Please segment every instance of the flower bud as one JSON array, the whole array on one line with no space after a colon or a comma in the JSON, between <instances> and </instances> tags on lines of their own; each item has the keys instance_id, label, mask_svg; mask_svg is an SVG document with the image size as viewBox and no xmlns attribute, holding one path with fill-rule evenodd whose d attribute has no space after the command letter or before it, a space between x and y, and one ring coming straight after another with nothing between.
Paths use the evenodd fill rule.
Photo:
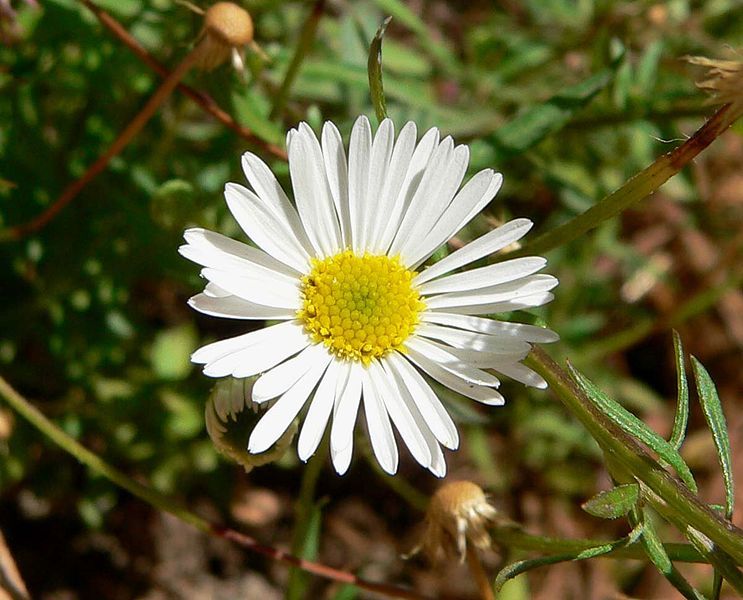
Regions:
<instances>
[{"instance_id":1,"label":"flower bud","mask_svg":"<svg viewBox=\"0 0 743 600\"><path fill-rule=\"evenodd\" d=\"M212 70L230 58L237 69L242 71L244 46L252 43L254 31L252 18L248 12L236 4L229 2L217 2L206 10L204 17L204 24L201 37L197 66L205 70Z\"/></svg>"},{"instance_id":2,"label":"flower bud","mask_svg":"<svg viewBox=\"0 0 743 600\"><path fill-rule=\"evenodd\" d=\"M207 431L215 447L221 454L243 466L247 473L256 467L278 460L285 454L295 435L298 428L296 422L292 423L274 445L266 451L258 454L247 452L248 438L254 426L271 403L258 404L251 400L252 380L246 379L226 378L215 385L206 404L205 417Z\"/></svg>"}]
</instances>

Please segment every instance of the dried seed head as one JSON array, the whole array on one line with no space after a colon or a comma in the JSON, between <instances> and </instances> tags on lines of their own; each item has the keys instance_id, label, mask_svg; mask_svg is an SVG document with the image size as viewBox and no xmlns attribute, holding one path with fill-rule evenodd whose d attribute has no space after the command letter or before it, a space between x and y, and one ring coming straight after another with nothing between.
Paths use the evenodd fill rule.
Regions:
<instances>
[{"instance_id":1,"label":"dried seed head","mask_svg":"<svg viewBox=\"0 0 743 600\"><path fill-rule=\"evenodd\" d=\"M424 534L420 544L412 553L422 550L431 562L435 562L441 554L448 558L458 556L463 563L466 553L466 546L468 542L480 549L490 548L491 540L486 528L488 524L496 519L497 511L488 501L486 495L478 485L469 481L458 481L445 484L433 495L426 514Z\"/></svg>"},{"instance_id":2,"label":"dried seed head","mask_svg":"<svg viewBox=\"0 0 743 600\"><path fill-rule=\"evenodd\" d=\"M743 60L717 60L699 56L694 57L688 56L686 59L689 63L707 68L704 79L696 82L696 86L712 94L711 103L718 104L734 104L739 108L743 108Z\"/></svg>"},{"instance_id":3,"label":"dried seed head","mask_svg":"<svg viewBox=\"0 0 743 600\"><path fill-rule=\"evenodd\" d=\"M196 65L205 70L211 70L231 58L233 63L238 69L242 70L244 46L252 43L254 31L252 18L248 12L236 4L229 2L217 2L206 10L199 51L200 55Z\"/></svg>"},{"instance_id":4,"label":"dried seed head","mask_svg":"<svg viewBox=\"0 0 743 600\"><path fill-rule=\"evenodd\" d=\"M270 449L260 454L252 454L247 451L247 441L251 431L270 403L258 404L251 400L252 386L251 380L244 379L226 378L218 382L214 387L206 404L205 417L207 431L215 447L221 454L243 466L247 473L254 468L280 459L287 451L297 431L296 420Z\"/></svg>"}]
</instances>

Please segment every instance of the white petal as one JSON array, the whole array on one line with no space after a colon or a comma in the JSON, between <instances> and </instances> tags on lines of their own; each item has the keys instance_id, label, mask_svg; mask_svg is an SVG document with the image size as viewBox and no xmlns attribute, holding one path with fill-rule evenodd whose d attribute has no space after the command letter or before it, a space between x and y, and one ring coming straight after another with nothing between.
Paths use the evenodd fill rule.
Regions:
<instances>
[{"instance_id":1,"label":"white petal","mask_svg":"<svg viewBox=\"0 0 743 600\"><path fill-rule=\"evenodd\" d=\"M559 335L548 329L527 324L509 322L483 318L467 315L429 311L424 311L420 317L422 321L441 324L477 332L495 335L516 337L528 342L543 343L550 343L559 340Z\"/></svg>"},{"instance_id":2,"label":"white petal","mask_svg":"<svg viewBox=\"0 0 743 600\"><path fill-rule=\"evenodd\" d=\"M255 320L277 320L294 319L296 315L295 309L269 307L253 303L231 295L216 297L201 293L190 298L188 302L189 306L202 313L212 316L228 318Z\"/></svg>"},{"instance_id":3,"label":"white petal","mask_svg":"<svg viewBox=\"0 0 743 600\"><path fill-rule=\"evenodd\" d=\"M208 377L224 377L231 375L238 378L256 375L271 368L295 354L307 346L308 340L297 335L293 337L286 337L275 341L265 341L261 343L217 359L204 367L204 374Z\"/></svg>"},{"instance_id":4,"label":"white petal","mask_svg":"<svg viewBox=\"0 0 743 600\"><path fill-rule=\"evenodd\" d=\"M366 194L369 178L369 172L372 138L371 129L368 119L364 116L360 116L356 121L353 127L349 144L349 211L351 226L352 247L355 252L359 252L364 249L360 244L363 234L365 209L367 200Z\"/></svg>"},{"instance_id":5,"label":"white petal","mask_svg":"<svg viewBox=\"0 0 743 600\"><path fill-rule=\"evenodd\" d=\"M509 301L491 303L487 304L453 307L446 309L449 312L470 315L488 315L492 314L512 311L541 306L550 302L554 299L554 295L549 292L540 292Z\"/></svg>"},{"instance_id":6,"label":"white petal","mask_svg":"<svg viewBox=\"0 0 743 600\"><path fill-rule=\"evenodd\" d=\"M331 122L326 122L323 127L322 136L322 152L328 184L339 219L341 230L343 248L351 245L351 232L348 191L348 166L342 138L336 126Z\"/></svg>"},{"instance_id":7,"label":"white petal","mask_svg":"<svg viewBox=\"0 0 743 600\"><path fill-rule=\"evenodd\" d=\"M297 321L292 321L287 323L283 323L269 327L265 327L242 335L214 342L198 349L191 355L192 362L199 364L205 364L213 361L221 357L238 351L269 339L276 334L283 335L286 331L291 330L301 329L301 324Z\"/></svg>"},{"instance_id":8,"label":"white petal","mask_svg":"<svg viewBox=\"0 0 743 600\"><path fill-rule=\"evenodd\" d=\"M318 254L328 256L335 254L341 249L341 236L335 207L325 173L325 164L320 146L314 133L306 123L300 123L298 133L293 136L288 151L290 172L294 194L299 214L308 236Z\"/></svg>"},{"instance_id":9,"label":"white petal","mask_svg":"<svg viewBox=\"0 0 743 600\"><path fill-rule=\"evenodd\" d=\"M365 192L365 201L361 211L361 221L362 225L360 233L359 246L365 250L373 250L373 237L376 229L376 225L381 219L379 202L386 179L394 142L394 127L391 119L387 118L381 122L372 143L367 186Z\"/></svg>"},{"instance_id":10,"label":"white petal","mask_svg":"<svg viewBox=\"0 0 743 600\"><path fill-rule=\"evenodd\" d=\"M409 258L411 266L416 267L432 254L439 247L447 241L485 207L493 198L501 187L503 179L502 174L494 172L489 168L474 175L457 194L436 224L426 235L421 244L414 248L406 249L406 254Z\"/></svg>"},{"instance_id":11,"label":"white petal","mask_svg":"<svg viewBox=\"0 0 743 600\"><path fill-rule=\"evenodd\" d=\"M414 284L418 285L452 271L493 253L505 247L523 237L533 225L528 219L515 219L493 230L471 242L442 259L422 272L413 280Z\"/></svg>"},{"instance_id":12,"label":"white petal","mask_svg":"<svg viewBox=\"0 0 743 600\"><path fill-rule=\"evenodd\" d=\"M261 250L214 232L201 228L192 228L185 231L184 238L189 244L180 247L179 252L187 258L203 266L226 270L233 266L237 269L244 267L249 269L262 268L272 271L291 279L295 279L301 274Z\"/></svg>"},{"instance_id":13,"label":"white petal","mask_svg":"<svg viewBox=\"0 0 743 600\"><path fill-rule=\"evenodd\" d=\"M391 419L406 445L417 462L427 469L431 462L431 452L421 431L421 424L416 421L402 393L397 387L394 377L390 375L378 361L372 361L368 368L369 373L378 395ZM428 428L423 421L423 427Z\"/></svg>"},{"instance_id":14,"label":"white petal","mask_svg":"<svg viewBox=\"0 0 743 600\"><path fill-rule=\"evenodd\" d=\"M464 361L441 345L418 338L412 337L405 342L408 353L411 358L423 357L434 362L442 368L463 380L472 384L489 387L497 387L501 384L496 377Z\"/></svg>"},{"instance_id":15,"label":"white petal","mask_svg":"<svg viewBox=\"0 0 743 600\"><path fill-rule=\"evenodd\" d=\"M420 244L449 205L464 176L469 157L469 152L466 146L454 147L452 138L446 137L434 152L421 180L420 184L407 209L394 240L390 247L389 254L402 254L403 264L409 264L405 250L415 247Z\"/></svg>"},{"instance_id":16,"label":"white petal","mask_svg":"<svg viewBox=\"0 0 743 600\"><path fill-rule=\"evenodd\" d=\"M542 389L546 389L548 386L547 382L537 373L525 365L518 363L496 363L491 367L495 370L525 385Z\"/></svg>"},{"instance_id":17,"label":"white petal","mask_svg":"<svg viewBox=\"0 0 743 600\"><path fill-rule=\"evenodd\" d=\"M242 167L247 179L258 197L271 214L285 225L290 230L300 247L307 253L311 254L312 248L302 223L297 212L271 170L259 157L247 151L242 158Z\"/></svg>"},{"instance_id":18,"label":"white petal","mask_svg":"<svg viewBox=\"0 0 743 600\"><path fill-rule=\"evenodd\" d=\"M423 284L419 289L421 294L427 296L433 294L464 291L479 289L523 278L540 270L546 265L547 261L541 257L523 257L446 276Z\"/></svg>"},{"instance_id":19,"label":"white petal","mask_svg":"<svg viewBox=\"0 0 743 600\"><path fill-rule=\"evenodd\" d=\"M385 177L384 186L380 194L374 217L375 224L368 245L371 252L376 253L384 253L387 249L389 241L385 246L382 241L382 237L387 227L392 212L401 189L415 148L416 136L416 124L409 121L401 130L389 162L389 167Z\"/></svg>"},{"instance_id":20,"label":"white petal","mask_svg":"<svg viewBox=\"0 0 743 600\"><path fill-rule=\"evenodd\" d=\"M331 355L327 354L326 360L316 365L309 371L287 392L273 405L257 423L248 440L248 452L253 453L260 453L265 451L278 440L298 414L317 384L332 359Z\"/></svg>"},{"instance_id":21,"label":"white petal","mask_svg":"<svg viewBox=\"0 0 743 600\"><path fill-rule=\"evenodd\" d=\"M297 232L295 226L282 216L272 211L270 207L248 189L233 183L228 183L225 187L225 197L229 208L233 215L250 239L269 254L280 261L303 273L308 271L309 263L309 257L313 249L308 241L301 240L306 237L303 231ZM293 207L288 207L293 211Z\"/></svg>"},{"instance_id":22,"label":"white petal","mask_svg":"<svg viewBox=\"0 0 743 600\"><path fill-rule=\"evenodd\" d=\"M288 390L308 371L320 362L326 361L328 352L321 343L308 346L296 356L282 363L260 376L253 385L252 394L253 401L260 403L280 396Z\"/></svg>"},{"instance_id":23,"label":"white petal","mask_svg":"<svg viewBox=\"0 0 743 600\"><path fill-rule=\"evenodd\" d=\"M411 353L408 358L430 376L446 387L460 394L485 404L492 405L501 405L505 403L505 400L501 394L492 388L475 385L464 381L458 377L424 356L419 354L413 356Z\"/></svg>"},{"instance_id":24,"label":"white petal","mask_svg":"<svg viewBox=\"0 0 743 600\"><path fill-rule=\"evenodd\" d=\"M348 374L349 368L347 363L343 363L332 359L316 391L304 420L298 442L297 450L300 460L307 461L315 452L325 432L333 407L337 388L339 384L344 385Z\"/></svg>"},{"instance_id":25,"label":"white petal","mask_svg":"<svg viewBox=\"0 0 743 600\"><path fill-rule=\"evenodd\" d=\"M353 444L351 443L341 450L335 451L331 450L331 459L338 475L344 475L347 471L350 465L353 451Z\"/></svg>"},{"instance_id":26,"label":"white petal","mask_svg":"<svg viewBox=\"0 0 743 600\"><path fill-rule=\"evenodd\" d=\"M351 363L348 379L343 390L337 390L336 399L334 406L333 419L331 433L331 456L335 457L336 454L352 445L354 428L361 396L363 367L357 364Z\"/></svg>"},{"instance_id":27,"label":"white petal","mask_svg":"<svg viewBox=\"0 0 743 600\"><path fill-rule=\"evenodd\" d=\"M459 438L456 426L439 399L426 381L414 367L398 353L394 352L388 355L385 359L386 364L395 376L399 387L405 387L415 403L420 413L425 416L426 421L436 438L446 447L455 450L459 444Z\"/></svg>"},{"instance_id":28,"label":"white petal","mask_svg":"<svg viewBox=\"0 0 743 600\"><path fill-rule=\"evenodd\" d=\"M374 454L383 470L391 475L396 473L398 462L398 453L394 435L386 409L378 394L370 375L369 371L365 368L362 379L364 411L366 419L368 432Z\"/></svg>"},{"instance_id":29,"label":"white petal","mask_svg":"<svg viewBox=\"0 0 743 600\"><path fill-rule=\"evenodd\" d=\"M454 347L471 350L476 352L480 351L504 355L517 355L523 358L531 349L531 345L527 342L518 338L485 334L479 333L426 323L422 323L416 330L416 335L440 340Z\"/></svg>"},{"instance_id":30,"label":"white petal","mask_svg":"<svg viewBox=\"0 0 743 600\"><path fill-rule=\"evenodd\" d=\"M386 252L398 231L401 220L405 214L421 182L422 177L428 165L432 154L439 143L439 130L433 127L423 137L413 153L409 163L405 177L387 218L387 222L379 244L380 251Z\"/></svg>"},{"instance_id":31,"label":"white petal","mask_svg":"<svg viewBox=\"0 0 743 600\"><path fill-rule=\"evenodd\" d=\"M224 271L208 268L203 268L200 274L226 291L233 295L253 303L276 308L299 310L302 303L298 280L292 282L287 279L283 279L271 276L268 272L256 272L250 275L240 276L228 271Z\"/></svg>"},{"instance_id":32,"label":"white petal","mask_svg":"<svg viewBox=\"0 0 743 600\"><path fill-rule=\"evenodd\" d=\"M231 296L231 294L225 290L224 290L215 284L210 282L209 281L206 285L203 293L207 296L214 298L226 298Z\"/></svg>"},{"instance_id":33,"label":"white petal","mask_svg":"<svg viewBox=\"0 0 743 600\"><path fill-rule=\"evenodd\" d=\"M461 145L453 149L445 159L445 163L439 167L436 161L436 154L432 159L431 164L427 171L435 172L437 168L443 170L427 182L425 176L418 191L411 204L397 236L391 247L393 252L398 251L402 258L402 262L407 265L412 265L415 257L411 253L422 244L437 223L448 209L463 179L469 160L469 148ZM412 227L406 231L407 218L412 219ZM441 145L446 145L446 139Z\"/></svg>"},{"instance_id":34,"label":"white petal","mask_svg":"<svg viewBox=\"0 0 743 600\"><path fill-rule=\"evenodd\" d=\"M221 377L229 375L238 378L252 376L269 369L300 351L308 345L309 341L303 331L291 322L287 322L266 329L271 329L273 334L269 339L261 338L258 342L255 336L248 344L236 351L228 353L208 362L203 370L204 374L211 377ZM196 360L192 357L193 362L201 362Z\"/></svg>"},{"instance_id":35,"label":"white petal","mask_svg":"<svg viewBox=\"0 0 743 600\"><path fill-rule=\"evenodd\" d=\"M559 284L558 280L554 276L543 274L533 275L511 282L475 290L443 294L426 298L425 303L429 309L434 309L469 306L516 300L520 298L551 290Z\"/></svg>"},{"instance_id":36,"label":"white petal","mask_svg":"<svg viewBox=\"0 0 743 600\"><path fill-rule=\"evenodd\" d=\"M443 477L446 473L446 465L442 450L437 439L430 428L428 421L419 410L415 402L406 386L400 382L391 368L389 361L385 359L382 362L386 377L392 384L397 386L396 390L399 397L403 404L409 411L415 426L420 433L427 448L428 464L424 464L436 477ZM416 371L406 360L400 359L408 365L411 370Z\"/></svg>"}]
</instances>

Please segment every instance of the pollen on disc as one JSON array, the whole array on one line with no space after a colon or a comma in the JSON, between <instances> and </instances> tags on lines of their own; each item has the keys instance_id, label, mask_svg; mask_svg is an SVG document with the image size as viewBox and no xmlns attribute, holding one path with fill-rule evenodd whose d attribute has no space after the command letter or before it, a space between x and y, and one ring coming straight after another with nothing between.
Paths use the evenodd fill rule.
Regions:
<instances>
[{"instance_id":1,"label":"pollen on disc","mask_svg":"<svg viewBox=\"0 0 743 600\"><path fill-rule=\"evenodd\" d=\"M412 283L415 273L402 265L397 257L370 254L358 255L349 249L331 257L313 260L313 270L302 279L303 305L298 314L307 331L315 342L323 342L337 357L369 363L373 358L381 357L392 350L401 349L405 340L413 333L424 305Z\"/></svg>"}]
</instances>

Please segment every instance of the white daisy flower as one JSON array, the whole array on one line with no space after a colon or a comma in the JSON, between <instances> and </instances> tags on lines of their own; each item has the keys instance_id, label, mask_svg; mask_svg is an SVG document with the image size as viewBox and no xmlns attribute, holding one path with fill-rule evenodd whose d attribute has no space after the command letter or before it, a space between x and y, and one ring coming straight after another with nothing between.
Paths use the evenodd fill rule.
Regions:
<instances>
[{"instance_id":1,"label":"white daisy flower","mask_svg":"<svg viewBox=\"0 0 743 600\"><path fill-rule=\"evenodd\" d=\"M203 314L237 319L281 321L277 324L201 347L192 356L207 376L244 378L260 374L251 391L254 402L272 404L250 434L247 451L260 454L272 446L308 404L298 442L298 456L305 461L315 452L329 422L331 459L339 475L347 471L352 456L354 428L361 405L373 451L383 469L392 475L397 470L398 452L393 425L417 462L441 478L447 470L441 446L454 450L459 444L457 428L428 381L432 379L458 393L490 406L505 403L494 370L530 386L547 387L543 379L520 362L529 353L532 342L553 342L559 337L552 330L477 316L543 305L551 300L557 279L539 272L547 262L541 257L518 258L462 272L458 269L494 253L521 238L533 224L527 219L515 219L462 247L431 266L419 270L423 262L490 203L502 184L502 175L486 168L460 188L469 161L469 149L431 128L416 145L416 124L407 122L395 141L392 120L384 119L373 137L368 118L361 116L354 124L347 158L339 131L331 122L324 125L320 142L305 122L287 134L288 159L295 203L291 202L266 164L254 154L246 153L241 161L251 189L229 182L224 190L228 207L256 248L204 229L188 229L179 253L204 267L201 273L210 283L188 303Z\"/></svg>"}]
</instances>

